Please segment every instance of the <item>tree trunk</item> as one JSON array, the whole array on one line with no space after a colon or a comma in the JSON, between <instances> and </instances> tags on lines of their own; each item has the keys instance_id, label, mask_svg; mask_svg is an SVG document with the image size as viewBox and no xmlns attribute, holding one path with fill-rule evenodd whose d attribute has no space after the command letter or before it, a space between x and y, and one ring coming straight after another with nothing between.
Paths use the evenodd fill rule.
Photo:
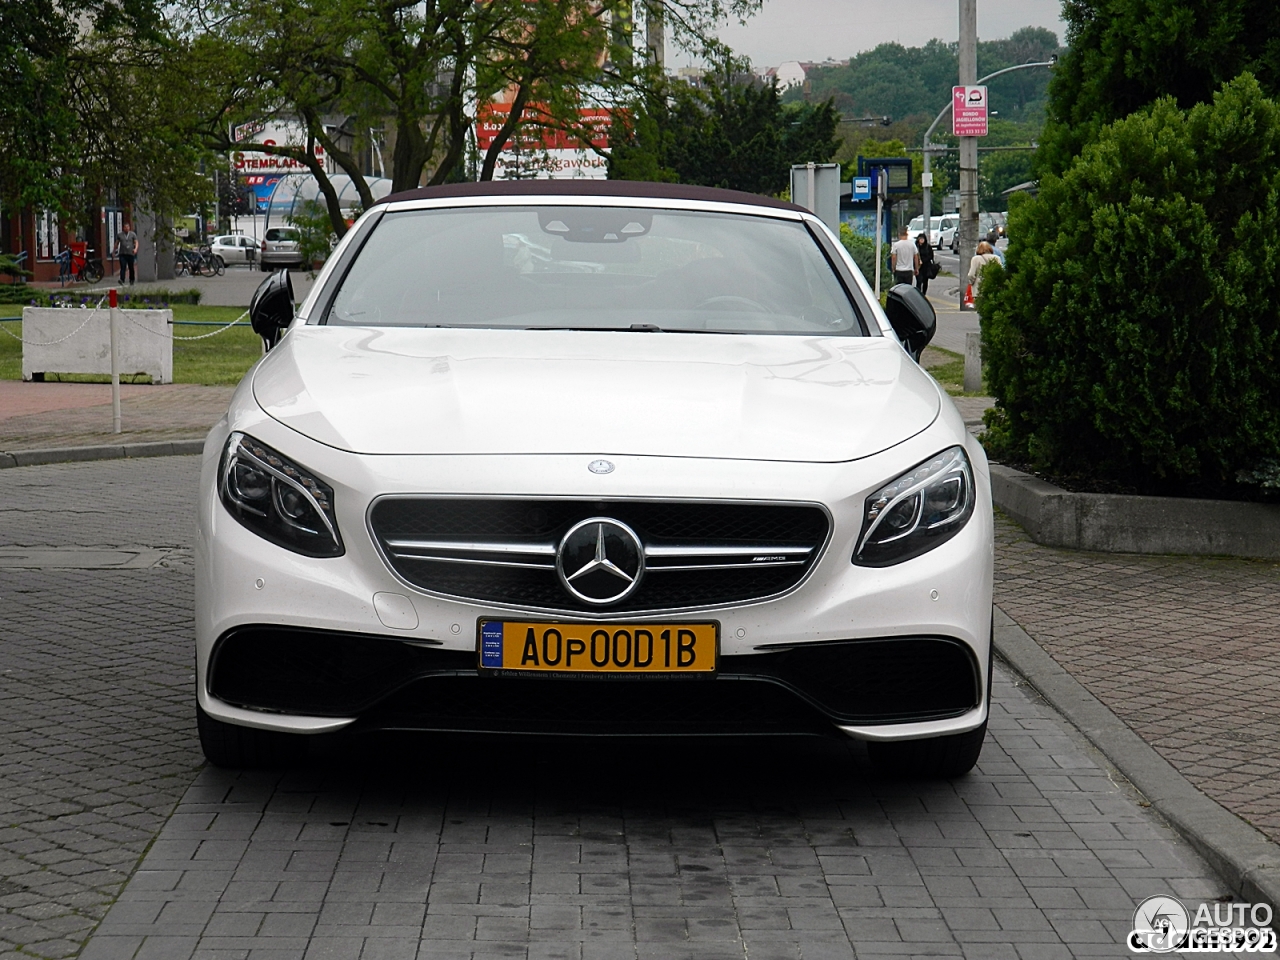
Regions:
<instances>
[{"instance_id":1,"label":"tree trunk","mask_svg":"<svg viewBox=\"0 0 1280 960\"><path fill-rule=\"evenodd\" d=\"M492 181L496 163L499 155L520 123L523 111L529 97L529 87L525 84L521 84L512 103L509 115L486 152L479 178L480 181Z\"/></svg>"},{"instance_id":2,"label":"tree trunk","mask_svg":"<svg viewBox=\"0 0 1280 960\"><path fill-rule=\"evenodd\" d=\"M417 188L420 184L423 170L428 160L425 139L415 117L402 112L397 115L396 139L393 158L392 193Z\"/></svg>"}]
</instances>

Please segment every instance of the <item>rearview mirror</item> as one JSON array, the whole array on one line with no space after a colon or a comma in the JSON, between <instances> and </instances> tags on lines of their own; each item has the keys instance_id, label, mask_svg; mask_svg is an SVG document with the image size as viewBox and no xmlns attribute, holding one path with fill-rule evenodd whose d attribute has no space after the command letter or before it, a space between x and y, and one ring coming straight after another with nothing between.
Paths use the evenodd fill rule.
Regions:
<instances>
[{"instance_id":1,"label":"rearview mirror","mask_svg":"<svg viewBox=\"0 0 1280 960\"><path fill-rule=\"evenodd\" d=\"M251 326L261 336L270 350L277 343L283 330L291 323L294 316L294 298L289 271L285 269L273 273L261 283L253 295L249 310Z\"/></svg>"},{"instance_id":2,"label":"rearview mirror","mask_svg":"<svg viewBox=\"0 0 1280 960\"><path fill-rule=\"evenodd\" d=\"M934 336L936 329L936 314L929 300L909 283L896 284L888 291L885 311L893 329L914 359L918 362L924 349Z\"/></svg>"}]
</instances>

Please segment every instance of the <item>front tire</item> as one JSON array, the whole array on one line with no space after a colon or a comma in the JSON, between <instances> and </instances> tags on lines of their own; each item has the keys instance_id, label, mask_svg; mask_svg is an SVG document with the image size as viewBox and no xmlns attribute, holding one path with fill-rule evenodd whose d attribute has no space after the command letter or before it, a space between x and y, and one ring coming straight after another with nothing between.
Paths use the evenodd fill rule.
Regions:
<instances>
[{"instance_id":1,"label":"front tire","mask_svg":"<svg viewBox=\"0 0 1280 960\"><path fill-rule=\"evenodd\" d=\"M965 775L975 766L981 754L987 727L985 720L979 728L965 733L932 738L891 742L867 742L867 748L871 761L882 772L899 777L917 779L949 779Z\"/></svg>"},{"instance_id":2,"label":"front tire","mask_svg":"<svg viewBox=\"0 0 1280 960\"><path fill-rule=\"evenodd\" d=\"M197 703L197 726L202 749L207 760L214 766L233 769L246 769L292 766L306 756L308 743L303 736L234 725L210 717Z\"/></svg>"}]
</instances>

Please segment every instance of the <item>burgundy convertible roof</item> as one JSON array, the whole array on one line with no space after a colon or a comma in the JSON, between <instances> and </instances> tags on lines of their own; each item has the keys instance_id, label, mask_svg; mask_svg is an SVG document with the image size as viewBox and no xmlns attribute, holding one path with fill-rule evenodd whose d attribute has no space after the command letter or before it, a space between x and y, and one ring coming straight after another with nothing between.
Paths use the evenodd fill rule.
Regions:
<instances>
[{"instance_id":1,"label":"burgundy convertible roof","mask_svg":"<svg viewBox=\"0 0 1280 960\"><path fill-rule=\"evenodd\" d=\"M789 202L746 192L680 184L636 181L606 180L517 180L455 183L394 193L378 201L374 205L392 202L425 199L442 199L493 196L514 197L529 196L610 197L685 200L746 204L796 211L805 209Z\"/></svg>"}]
</instances>

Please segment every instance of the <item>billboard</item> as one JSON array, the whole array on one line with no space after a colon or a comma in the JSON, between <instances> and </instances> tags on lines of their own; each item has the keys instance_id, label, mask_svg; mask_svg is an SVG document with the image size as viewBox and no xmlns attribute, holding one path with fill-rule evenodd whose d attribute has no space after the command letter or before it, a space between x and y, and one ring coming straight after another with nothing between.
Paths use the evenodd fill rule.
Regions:
<instances>
[{"instance_id":1,"label":"billboard","mask_svg":"<svg viewBox=\"0 0 1280 960\"><path fill-rule=\"evenodd\" d=\"M238 148L232 153L233 173L239 176L264 175L277 175L294 172L309 173L305 165L293 159L254 150L254 145L280 145L302 147L306 144L306 132L300 124L265 121L255 121L234 127L233 138ZM313 151L318 158L324 159L324 149L317 143Z\"/></svg>"},{"instance_id":2,"label":"billboard","mask_svg":"<svg viewBox=\"0 0 1280 960\"><path fill-rule=\"evenodd\" d=\"M540 106L532 104L525 107L522 118L529 124L518 130L499 153L494 174L494 179L604 179L607 175L607 159L564 131L538 129L535 125L540 115ZM511 104L491 103L480 108L477 115L475 131L477 147L483 157L510 116ZM579 108L579 121L589 132L590 144L607 151L611 116L610 111L600 108Z\"/></svg>"}]
</instances>

